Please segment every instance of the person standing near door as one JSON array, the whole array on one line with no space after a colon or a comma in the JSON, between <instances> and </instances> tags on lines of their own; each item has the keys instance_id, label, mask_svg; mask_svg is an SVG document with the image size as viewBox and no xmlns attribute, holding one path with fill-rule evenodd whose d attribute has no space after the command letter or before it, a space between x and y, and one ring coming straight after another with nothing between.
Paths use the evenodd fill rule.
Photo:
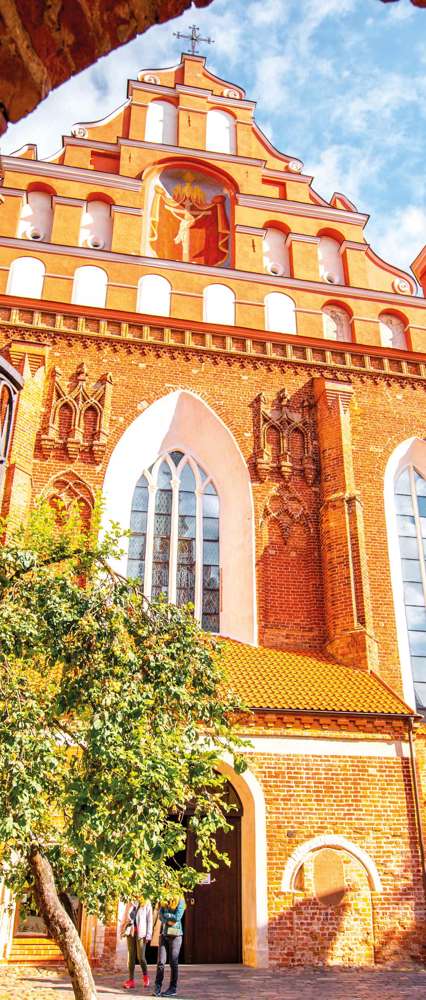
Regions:
<instances>
[{"instance_id":1,"label":"person standing near door","mask_svg":"<svg viewBox=\"0 0 426 1000\"><path fill-rule=\"evenodd\" d=\"M183 934L182 919L185 908L185 900L181 898L176 900L172 900L160 906L159 917L161 924L159 944L158 960L154 991L153 995L167 997L176 996L178 979L178 963L182 942ZM165 991L161 991L164 975L164 967L167 961L170 966L171 972L170 986Z\"/></svg>"},{"instance_id":2,"label":"person standing near door","mask_svg":"<svg viewBox=\"0 0 426 1000\"><path fill-rule=\"evenodd\" d=\"M139 900L127 904L121 924L121 935L127 937L128 953L128 980L123 984L123 988L128 990L136 988L136 982L134 978L134 973L136 962L140 963L142 970L144 987L148 987L150 983L145 955L146 946L152 936L152 907L150 901Z\"/></svg>"}]
</instances>

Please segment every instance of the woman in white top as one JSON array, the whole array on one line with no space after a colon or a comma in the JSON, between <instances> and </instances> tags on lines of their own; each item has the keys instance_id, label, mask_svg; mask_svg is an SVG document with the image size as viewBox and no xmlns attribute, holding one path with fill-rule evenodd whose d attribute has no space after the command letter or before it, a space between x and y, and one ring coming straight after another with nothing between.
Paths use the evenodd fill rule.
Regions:
<instances>
[{"instance_id":1,"label":"woman in white top","mask_svg":"<svg viewBox=\"0 0 426 1000\"><path fill-rule=\"evenodd\" d=\"M129 978L123 985L123 989L136 989L136 982L134 978L134 973L136 962L140 963L142 970L144 987L148 987L150 982L148 974L148 968L145 956L146 945L152 938L152 907L150 901L142 900L138 900L127 903L121 925L121 935L127 937L128 951L128 968Z\"/></svg>"}]
</instances>

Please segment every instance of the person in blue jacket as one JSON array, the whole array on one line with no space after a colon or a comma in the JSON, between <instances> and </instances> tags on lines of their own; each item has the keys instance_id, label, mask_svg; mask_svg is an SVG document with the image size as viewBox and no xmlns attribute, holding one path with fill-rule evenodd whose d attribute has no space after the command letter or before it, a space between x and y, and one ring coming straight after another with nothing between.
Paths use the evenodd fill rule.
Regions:
<instances>
[{"instance_id":1,"label":"person in blue jacket","mask_svg":"<svg viewBox=\"0 0 426 1000\"><path fill-rule=\"evenodd\" d=\"M159 915L161 926L159 942L158 959L154 991L153 995L167 997L176 996L178 979L178 963L183 937L182 919L185 908L184 898L170 900L160 906ZM171 973L170 986L162 992L162 986L164 975L164 969L166 962L170 965Z\"/></svg>"}]
</instances>

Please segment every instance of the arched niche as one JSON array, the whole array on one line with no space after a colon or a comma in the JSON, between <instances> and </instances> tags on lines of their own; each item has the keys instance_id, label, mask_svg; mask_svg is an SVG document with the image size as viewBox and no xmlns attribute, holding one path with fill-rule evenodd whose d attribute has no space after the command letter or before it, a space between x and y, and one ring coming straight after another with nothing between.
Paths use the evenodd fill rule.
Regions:
<instances>
[{"instance_id":1,"label":"arched niche","mask_svg":"<svg viewBox=\"0 0 426 1000\"><path fill-rule=\"evenodd\" d=\"M345 851L360 861L367 873L371 890L382 892L382 884L376 864L367 852L344 836L337 834L326 834L312 838L297 847L288 860L283 873L281 887L281 892L291 892L296 891L296 884L297 874L308 856L313 852L319 851L325 848L332 848Z\"/></svg>"},{"instance_id":2,"label":"arched niche","mask_svg":"<svg viewBox=\"0 0 426 1000\"><path fill-rule=\"evenodd\" d=\"M214 324L218 324L235 325L235 294L232 289L225 285L221 284L212 284L205 287L203 294L203 321Z\"/></svg>"},{"instance_id":3,"label":"arched niche","mask_svg":"<svg viewBox=\"0 0 426 1000\"><path fill-rule=\"evenodd\" d=\"M75 269L72 294L72 303L75 304L101 307L105 306L106 300L108 277L104 269L90 265L85 265Z\"/></svg>"},{"instance_id":4,"label":"arched niche","mask_svg":"<svg viewBox=\"0 0 426 1000\"><path fill-rule=\"evenodd\" d=\"M11 264L9 272L7 288L6 290L7 294L32 298L41 298L43 290L45 271L45 266L43 262L36 258L25 256L14 260Z\"/></svg>"},{"instance_id":5,"label":"arched niche","mask_svg":"<svg viewBox=\"0 0 426 1000\"><path fill-rule=\"evenodd\" d=\"M80 246L86 246L92 249L103 249L110 250L112 237L112 213L111 204L103 198L95 195L87 201L82 215L79 238L79 242Z\"/></svg>"},{"instance_id":6,"label":"arched niche","mask_svg":"<svg viewBox=\"0 0 426 1000\"><path fill-rule=\"evenodd\" d=\"M153 170L144 175L146 193L142 253L147 256L207 266L229 267L232 262L232 206L233 186L231 181L198 165L178 165L173 163Z\"/></svg>"},{"instance_id":7,"label":"arched niche","mask_svg":"<svg viewBox=\"0 0 426 1000\"><path fill-rule=\"evenodd\" d=\"M264 300L265 318L265 329L271 331L292 334L297 334L295 304L291 297L281 292L271 292L266 295Z\"/></svg>"},{"instance_id":8,"label":"arched niche","mask_svg":"<svg viewBox=\"0 0 426 1000\"><path fill-rule=\"evenodd\" d=\"M213 109L208 111L207 115L206 134L206 149L210 151L222 152L229 154L235 154L236 150L236 123L234 117L230 113L220 109Z\"/></svg>"},{"instance_id":9,"label":"arched niche","mask_svg":"<svg viewBox=\"0 0 426 1000\"><path fill-rule=\"evenodd\" d=\"M222 582L222 606L220 624L221 634L255 645L257 639L255 578L254 522L251 486L247 466L232 434L222 421L204 401L190 391L178 390L156 401L134 420L121 437L112 454L106 471L103 490L105 499L104 521L106 525L111 521L116 521L125 529L129 528L133 494L136 484L144 469L150 468L161 454L175 450L191 455L214 481L220 501L220 538ZM113 564L124 576L127 570L128 538L123 540L123 555Z\"/></svg>"},{"instance_id":10,"label":"arched niche","mask_svg":"<svg viewBox=\"0 0 426 1000\"><path fill-rule=\"evenodd\" d=\"M161 275L152 274L143 276L138 280L137 295L137 311L143 313L165 316L170 316L170 311L171 293L172 289L169 281Z\"/></svg>"},{"instance_id":11,"label":"arched niche","mask_svg":"<svg viewBox=\"0 0 426 1000\"><path fill-rule=\"evenodd\" d=\"M382 312L379 316L379 325L381 345L386 348L390 348L406 350L408 346L407 341L406 331L408 323L406 318L403 319L401 315L389 312Z\"/></svg>"},{"instance_id":12,"label":"arched niche","mask_svg":"<svg viewBox=\"0 0 426 1000\"><path fill-rule=\"evenodd\" d=\"M28 190L24 199L21 210L17 233L18 238L24 238L39 241L49 241L51 234L53 217L52 194L45 190L37 188L33 188Z\"/></svg>"},{"instance_id":13,"label":"arched niche","mask_svg":"<svg viewBox=\"0 0 426 1000\"><path fill-rule=\"evenodd\" d=\"M154 99L148 104L145 129L145 141L162 144L177 145L178 116L178 111L175 105L168 101Z\"/></svg>"}]
</instances>

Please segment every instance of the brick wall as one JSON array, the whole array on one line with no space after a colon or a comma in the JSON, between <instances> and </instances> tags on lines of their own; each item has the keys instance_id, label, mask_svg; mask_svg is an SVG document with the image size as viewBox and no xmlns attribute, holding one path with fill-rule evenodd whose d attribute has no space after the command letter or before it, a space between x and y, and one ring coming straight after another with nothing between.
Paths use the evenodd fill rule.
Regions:
<instances>
[{"instance_id":1,"label":"brick wall","mask_svg":"<svg viewBox=\"0 0 426 1000\"><path fill-rule=\"evenodd\" d=\"M265 755L250 756L250 767L263 786L267 810L269 941L271 963L282 966L304 964L367 964L420 957L424 945L425 910L408 761L374 758ZM347 852L343 852L346 893L340 906L325 906L316 899L312 855L308 855L296 892L281 892L281 881L286 862L296 847L316 836L332 836L337 833L347 838L374 860L380 873L383 892L372 891L363 865Z\"/></svg>"}]
</instances>

